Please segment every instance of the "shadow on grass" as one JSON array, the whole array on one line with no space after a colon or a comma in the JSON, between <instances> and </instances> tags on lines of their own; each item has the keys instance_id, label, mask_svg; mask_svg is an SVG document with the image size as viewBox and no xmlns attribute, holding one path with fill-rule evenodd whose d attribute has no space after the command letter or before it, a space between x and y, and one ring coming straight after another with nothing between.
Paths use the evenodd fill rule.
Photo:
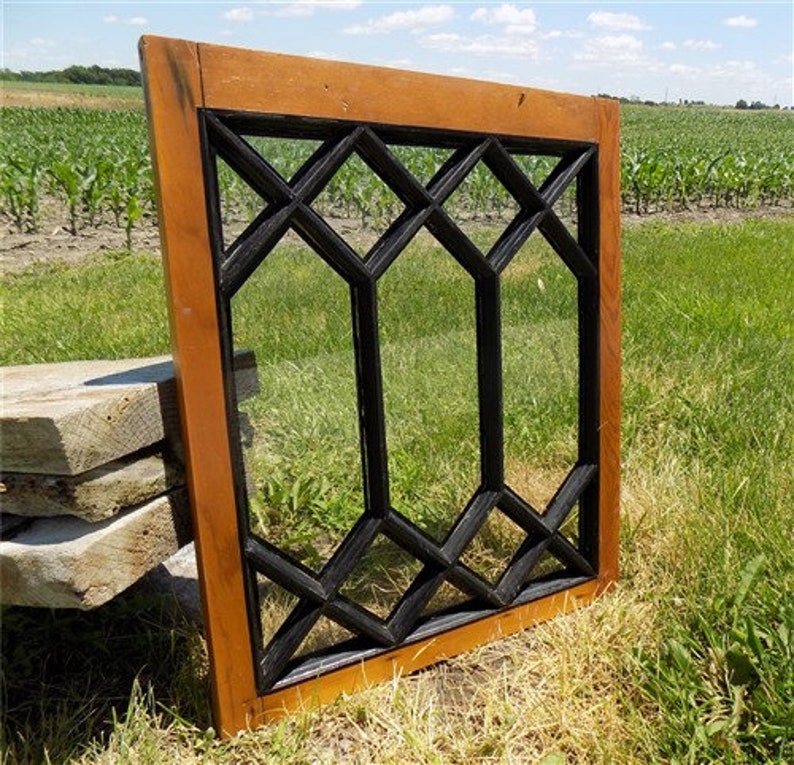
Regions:
<instances>
[{"instance_id":1,"label":"shadow on grass","mask_svg":"<svg viewBox=\"0 0 794 765\"><path fill-rule=\"evenodd\" d=\"M158 710L204 729L211 725L205 655L198 629L180 612L172 598L133 588L102 607L88 612L9 607L1 613L0 676L2 726L0 730L0 762L9 765L13 763L64 762L106 739L117 721L123 720L139 687Z\"/></svg>"}]
</instances>

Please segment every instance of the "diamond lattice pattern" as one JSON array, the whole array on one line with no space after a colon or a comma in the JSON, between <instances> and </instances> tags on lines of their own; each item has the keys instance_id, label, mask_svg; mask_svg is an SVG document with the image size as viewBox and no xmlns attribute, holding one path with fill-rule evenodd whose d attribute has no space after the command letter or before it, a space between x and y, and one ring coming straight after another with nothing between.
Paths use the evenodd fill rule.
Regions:
<instances>
[{"instance_id":1,"label":"diamond lattice pattern","mask_svg":"<svg viewBox=\"0 0 794 765\"><path fill-rule=\"evenodd\" d=\"M299 659L321 625L331 623L351 638L338 646L348 662L369 651L389 648L450 624L450 619L469 618L539 596L557 581L560 589L573 578L594 576L593 545L561 530L566 521L586 530L587 499L597 472L597 456L580 431L579 457L545 507L535 507L505 482L503 431L499 279L533 233L541 232L578 284L580 322L597 294L595 255L587 251L554 206L596 160L593 146L553 146L551 170L541 183L533 183L529 171L548 164L549 147L514 140L321 121L293 122L288 134L283 119L204 113L206 160L211 173L233 171L263 204L233 241L225 241L218 180L209 200L220 294L227 305L285 236L297 234L350 288L365 505L363 513L319 570L310 568L260 534L249 533L243 544L252 580L263 577L292 596L294 605L280 622L262 635L260 683L264 690L295 680ZM479 427L478 481L454 519L437 535L392 505L378 318L378 283L417 237L429 233L453 259L474 295L476 404ZM339 187L359 183L351 193L363 220L368 213L377 224L369 240L349 236L334 218L339 208ZM266 153L275 141L303 139L307 158L282 176ZM481 238L460 201L475 198L481 206L495 200L496 213L488 218L489 234ZM427 607L444 587L463 595L463 603L435 612ZM502 553L490 559L484 550L495 546ZM531 162L533 154L544 155L543 163ZM378 602L377 593L388 590L388 597ZM594 353L580 342L580 354Z\"/></svg>"}]
</instances>

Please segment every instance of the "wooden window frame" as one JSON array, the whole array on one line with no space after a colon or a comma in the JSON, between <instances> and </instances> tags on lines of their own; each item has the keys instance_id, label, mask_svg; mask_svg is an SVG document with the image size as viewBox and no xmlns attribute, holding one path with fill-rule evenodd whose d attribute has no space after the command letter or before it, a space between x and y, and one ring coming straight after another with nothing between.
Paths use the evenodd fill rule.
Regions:
<instances>
[{"instance_id":1,"label":"wooden window frame","mask_svg":"<svg viewBox=\"0 0 794 765\"><path fill-rule=\"evenodd\" d=\"M212 680L213 711L217 730L224 736L275 719L301 706L327 702L339 695L434 663L584 605L606 589L618 577L620 367L620 262L619 107L616 101L468 80L239 49L147 35L141 39L140 48L158 201L159 221L190 496ZM489 616L273 692L258 693L236 503L221 342L198 114L203 108L532 138L550 141L588 143L597 148L598 225L594 243L598 260L598 515L596 576L591 580L524 604L498 610Z\"/></svg>"}]
</instances>

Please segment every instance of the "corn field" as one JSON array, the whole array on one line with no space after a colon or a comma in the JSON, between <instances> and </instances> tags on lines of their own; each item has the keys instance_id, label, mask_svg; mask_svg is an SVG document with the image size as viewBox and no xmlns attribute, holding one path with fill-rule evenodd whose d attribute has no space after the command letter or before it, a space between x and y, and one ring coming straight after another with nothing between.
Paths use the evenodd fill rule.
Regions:
<instances>
[{"instance_id":1,"label":"corn field","mask_svg":"<svg viewBox=\"0 0 794 765\"><path fill-rule=\"evenodd\" d=\"M768 205L790 205L794 199L794 113L774 110L749 113L730 109L626 106L621 109L622 131L622 197L624 209L641 214L652 212L716 207L741 208Z\"/></svg>"},{"instance_id":2,"label":"corn field","mask_svg":"<svg viewBox=\"0 0 794 765\"><path fill-rule=\"evenodd\" d=\"M14 231L36 232L53 222L75 235L90 227L113 226L125 231L129 248L133 229L157 217L144 113L140 110L108 111L72 108L3 108L0 113L3 141L0 150L0 216ZM657 212L711 208L748 208L771 205L790 206L794 200L794 113L783 111L739 111L711 108L623 106L622 111L622 200L624 211L643 215ZM355 156L339 172L315 204L323 213L361 220L362 225L383 226L403 209L399 199ZM516 208L513 200L484 165L479 166L447 203L463 218L505 218ZM230 222L251 220L263 204L235 173L220 169L220 191L224 216ZM316 147L309 141L274 142L254 138L273 165L287 178ZM395 151L420 179L427 181L444 158L444 151L395 146ZM531 177L540 183L554 164L551 157L520 157ZM562 198L563 214L573 200Z\"/></svg>"}]
</instances>

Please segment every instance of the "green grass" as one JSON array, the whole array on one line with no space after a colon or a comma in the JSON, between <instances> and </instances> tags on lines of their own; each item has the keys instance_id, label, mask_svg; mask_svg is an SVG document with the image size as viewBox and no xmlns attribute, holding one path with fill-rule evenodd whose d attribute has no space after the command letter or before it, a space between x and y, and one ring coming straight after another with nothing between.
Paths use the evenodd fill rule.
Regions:
<instances>
[{"instance_id":1,"label":"green grass","mask_svg":"<svg viewBox=\"0 0 794 765\"><path fill-rule=\"evenodd\" d=\"M794 718L789 704L794 686L792 631L794 611L785 594L793 589L791 496L793 347L791 293L791 222L751 222L741 225L643 227L635 250L628 239L625 274L626 338L625 432L627 473L656 470L680 484L675 502L652 509L678 525L668 553L659 563L659 620L666 632L652 650L637 657L648 701L657 707L646 730L665 761L784 761L790 757ZM629 559L629 570L642 565Z\"/></svg>"},{"instance_id":2,"label":"green grass","mask_svg":"<svg viewBox=\"0 0 794 765\"><path fill-rule=\"evenodd\" d=\"M143 255L125 256L118 253L92 259L82 266L46 265L21 274L6 276L0 285L3 309L3 333L0 342L0 362L4 365L87 359L142 357L170 353L170 344L161 264L155 257Z\"/></svg>"},{"instance_id":3,"label":"green grass","mask_svg":"<svg viewBox=\"0 0 794 765\"><path fill-rule=\"evenodd\" d=\"M428 671L220 744L208 736L203 649L194 628L128 595L90 615L8 609L2 617L3 741L7 762L66 761L96 762L376 762L380 763L547 762L782 762L793 761L794 629L791 508L792 372L791 246L794 218L726 224L646 224L630 227L624 234L624 358L622 580L616 591L589 608ZM328 270L287 251L264 283L239 294L238 341L256 348L265 393L247 405L261 437L254 456L269 470L258 486L259 509L312 565L310 524L322 524L328 544L346 523L360 487L349 478L356 455L354 402L333 393L350 380L347 290ZM417 464L436 465L417 473L430 508L459 489L471 408L464 385L472 373L459 341L471 337L469 284L449 259L422 245L384 288L384 364L394 443L403 456L393 467L405 501L432 527L428 509L413 503ZM149 257L100 257L81 267L54 266L4 278L3 364L97 356L148 355L168 350L159 264ZM556 372L570 342L570 280L536 249L505 283L506 338L512 338L513 370L529 370L536 396L514 401L515 462L534 475L565 468L569 383ZM439 448L414 438L441 388ZM418 279L420 261L437 275L431 284ZM293 295L297 281L307 287L300 301ZM327 476L341 477L341 493Z\"/></svg>"}]
</instances>

